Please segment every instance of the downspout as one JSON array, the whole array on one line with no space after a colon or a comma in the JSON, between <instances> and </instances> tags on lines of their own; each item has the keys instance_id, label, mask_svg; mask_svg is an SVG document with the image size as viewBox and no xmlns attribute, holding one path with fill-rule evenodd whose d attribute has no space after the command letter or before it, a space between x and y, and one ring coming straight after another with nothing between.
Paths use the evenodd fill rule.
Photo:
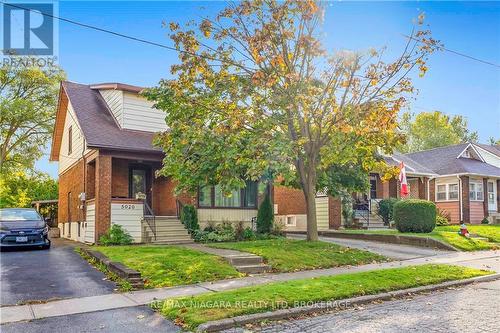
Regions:
<instances>
[{"instance_id":1,"label":"downspout","mask_svg":"<svg viewBox=\"0 0 500 333\"><path fill-rule=\"evenodd\" d=\"M430 197L430 181L436 178L437 177L431 177L427 179L427 190L426 197L428 201L433 201L434 203L434 200L431 200Z\"/></svg>"},{"instance_id":2,"label":"downspout","mask_svg":"<svg viewBox=\"0 0 500 333\"><path fill-rule=\"evenodd\" d=\"M459 202L460 218L460 222L463 222L463 208L462 201L463 203L462 190L462 181L459 175L456 175L457 178L459 182Z\"/></svg>"}]
</instances>

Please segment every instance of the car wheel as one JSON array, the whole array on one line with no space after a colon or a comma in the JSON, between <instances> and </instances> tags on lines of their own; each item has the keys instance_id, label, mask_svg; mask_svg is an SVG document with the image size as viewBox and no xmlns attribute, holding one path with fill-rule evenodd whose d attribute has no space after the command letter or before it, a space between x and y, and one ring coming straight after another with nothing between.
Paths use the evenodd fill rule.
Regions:
<instances>
[{"instance_id":1,"label":"car wheel","mask_svg":"<svg viewBox=\"0 0 500 333\"><path fill-rule=\"evenodd\" d=\"M46 245L44 245L43 244L42 249L46 250L50 249L51 245L50 243Z\"/></svg>"}]
</instances>

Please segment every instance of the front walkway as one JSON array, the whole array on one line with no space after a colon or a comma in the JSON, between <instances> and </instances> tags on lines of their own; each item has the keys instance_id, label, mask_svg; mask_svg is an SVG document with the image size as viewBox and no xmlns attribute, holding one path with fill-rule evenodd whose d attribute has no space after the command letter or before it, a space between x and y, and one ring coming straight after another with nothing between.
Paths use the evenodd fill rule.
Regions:
<instances>
[{"instance_id":1,"label":"front walkway","mask_svg":"<svg viewBox=\"0 0 500 333\"><path fill-rule=\"evenodd\" d=\"M237 279L201 283L194 285L146 290L125 293L68 299L39 304L5 307L1 307L0 322L4 323L74 314L145 305L158 300L240 288L249 286L265 284L277 281L286 281L313 277L337 275L345 273L352 273L387 268L392 268L433 263L450 264L457 264L482 269L489 269L500 273L500 251L482 251L480 252L455 252L438 255L431 257L358 266L324 269L289 273L265 274Z\"/></svg>"},{"instance_id":2,"label":"front walkway","mask_svg":"<svg viewBox=\"0 0 500 333\"><path fill-rule=\"evenodd\" d=\"M405 260L423 257L433 256L452 252L450 251L441 250L435 249L411 246L407 245L383 243L381 242L369 241L354 239L347 239L322 236L318 238L322 241L335 243L347 247L360 249L375 253L398 260ZM294 239L305 239L307 235L294 234L290 234L286 237Z\"/></svg>"}]
</instances>

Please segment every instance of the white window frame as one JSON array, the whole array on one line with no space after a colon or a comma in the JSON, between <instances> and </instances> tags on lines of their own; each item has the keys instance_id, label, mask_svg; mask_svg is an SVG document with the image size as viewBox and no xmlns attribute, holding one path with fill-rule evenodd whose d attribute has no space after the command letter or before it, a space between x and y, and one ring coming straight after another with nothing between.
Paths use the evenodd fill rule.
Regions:
<instances>
[{"instance_id":1,"label":"white window frame","mask_svg":"<svg viewBox=\"0 0 500 333\"><path fill-rule=\"evenodd\" d=\"M458 183L437 183L435 189L435 201L438 202L452 202L459 201L460 193L460 188ZM457 187L457 191L453 191L453 192L457 192L457 198L450 199L450 188L451 186L455 186ZM445 193L445 199L438 199L438 193ZM445 186L445 192L438 192L438 187L441 186Z\"/></svg>"},{"instance_id":2,"label":"white window frame","mask_svg":"<svg viewBox=\"0 0 500 333\"><path fill-rule=\"evenodd\" d=\"M297 216L295 215L287 215L286 218L285 225L288 226L296 226L296 222ZM292 222L293 220L293 223L289 223L289 219L290 217Z\"/></svg>"},{"instance_id":3,"label":"white window frame","mask_svg":"<svg viewBox=\"0 0 500 333\"><path fill-rule=\"evenodd\" d=\"M484 187L482 182L478 181L470 181L469 184L469 197L470 201L483 202L484 200ZM478 194L481 193L482 193L482 198L480 199L478 199ZM472 198L470 197L471 193L475 193L474 194ZM481 191L479 191L479 188L481 188ZM474 190L471 189L474 188Z\"/></svg>"}]
</instances>

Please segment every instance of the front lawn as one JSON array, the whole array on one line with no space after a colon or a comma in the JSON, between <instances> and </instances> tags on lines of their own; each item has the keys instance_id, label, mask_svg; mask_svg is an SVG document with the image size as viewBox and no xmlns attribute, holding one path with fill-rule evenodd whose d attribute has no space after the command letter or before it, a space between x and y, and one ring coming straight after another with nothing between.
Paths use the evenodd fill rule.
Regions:
<instances>
[{"instance_id":1,"label":"front lawn","mask_svg":"<svg viewBox=\"0 0 500 333\"><path fill-rule=\"evenodd\" d=\"M423 265L372 271L274 283L270 284L243 288L235 290L167 300L156 304L155 308L163 315L188 329L194 329L199 325L206 322L248 314L263 312L284 308L288 308L300 306L309 302L316 302L338 300L362 295L373 294L439 283L452 280L457 280L490 274L491 272L464 267L444 265Z\"/></svg>"},{"instance_id":2,"label":"front lawn","mask_svg":"<svg viewBox=\"0 0 500 333\"><path fill-rule=\"evenodd\" d=\"M294 240L283 238L272 239L212 244L208 245L212 247L237 250L251 253L262 256L268 265L276 272L286 272L313 269L326 268L350 265L358 265L375 262L386 261L388 259L380 255L365 251L343 247L336 244L318 241L314 242L310 242L302 240Z\"/></svg>"},{"instance_id":3,"label":"front lawn","mask_svg":"<svg viewBox=\"0 0 500 333\"><path fill-rule=\"evenodd\" d=\"M222 258L212 255L182 247L172 246L149 246L133 245L131 246L97 246L93 248L109 257L113 261L118 261L131 268L140 272L145 282L145 288L151 288L166 287L190 284L207 281L212 281L243 276L238 272Z\"/></svg>"},{"instance_id":4,"label":"front lawn","mask_svg":"<svg viewBox=\"0 0 500 333\"><path fill-rule=\"evenodd\" d=\"M423 237L431 237L451 245L459 250L468 251L487 250L500 248L500 225L467 225L469 232L488 239L487 241L471 238L466 238L458 234L460 228L458 224L451 226L438 226L430 233L401 233L394 229L386 230L340 230L344 232L366 234L390 234L405 235Z\"/></svg>"}]
</instances>

